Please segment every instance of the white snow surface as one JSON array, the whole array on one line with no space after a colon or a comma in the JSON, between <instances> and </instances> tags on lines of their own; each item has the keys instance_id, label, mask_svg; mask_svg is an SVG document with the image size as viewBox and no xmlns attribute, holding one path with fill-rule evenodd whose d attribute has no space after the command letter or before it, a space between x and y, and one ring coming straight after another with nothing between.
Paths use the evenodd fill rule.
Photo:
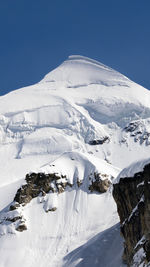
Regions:
<instances>
[{"instance_id":1,"label":"white snow surface","mask_svg":"<svg viewBox=\"0 0 150 267\"><path fill-rule=\"evenodd\" d=\"M111 177L116 177L120 169L117 168L112 166L105 161L96 157L95 156L84 153L72 152L66 152L54 161L49 164L47 164L39 169L39 172L50 173L54 173L58 174L59 177L64 176L66 175L68 182L73 185L77 179L78 178L82 181L87 178L91 175L95 173L107 174L111 181ZM105 179L104 177L101 179Z\"/></svg>"},{"instance_id":2,"label":"white snow surface","mask_svg":"<svg viewBox=\"0 0 150 267\"><path fill-rule=\"evenodd\" d=\"M126 86L126 81L128 81L128 78L122 75L118 72L112 69L97 61L78 55L72 55L57 68L45 76L44 79L40 82L46 82L63 81L68 83L68 86L81 86L91 84L101 84L112 85L119 84L119 83Z\"/></svg>"},{"instance_id":3,"label":"white snow surface","mask_svg":"<svg viewBox=\"0 0 150 267\"><path fill-rule=\"evenodd\" d=\"M125 168L122 170L114 181L114 185L116 183L119 183L120 179L123 178L131 178L137 173L142 172L145 166L149 164L150 164L150 158L147 158L139 161L137 161L133 163L129 166L126 168Z\"/></svg>"},{"instance_id":4,"label":"white snow surface","mask_svg":"<svg viewBox=\"0 0 150 267\"><path fill-rule=\"evenodd\" d=\"M25 183L25 175L30 172L53 172L65 175L70 183L74 184L72 188L68 187L62 194L49 194L44 198L38 198L33 200L23 208L23 215L26 219L28 230L21 233L9 229L9 231L3 228L1 232L0 243L0 267L12 267L12 262L17 267L21 267L70 266L88 266L118 267L123 266L121 262L122 241L115 225L119 222L115 203L112 197L111 188L107 193L99 194L95 192L90 193L88 189L89 177L95 172L108 175L109 179L113 181L112 177L116 178L120 170L132 162L149 156L150 150L149 140L150 92L141 86L133 82L123 75L112 69L94 60L81 56L70 56L67 60L54 70L45 76L43 80L36 84L13 91L6 95L0 97L0 209L4 209L13 199L18 188ZM126 130L126 125L135 120L139 126L136 140L132 132ZM78 177L83 182L79 189L75 182ZM98 141L104 144L90 145L93 141ZM52 208L57 208L55 211L44 212ZM134 170L138 171L140 166L136 164ZM109 245L113 241L113 248Z\"/></svg>"}]
</instances>

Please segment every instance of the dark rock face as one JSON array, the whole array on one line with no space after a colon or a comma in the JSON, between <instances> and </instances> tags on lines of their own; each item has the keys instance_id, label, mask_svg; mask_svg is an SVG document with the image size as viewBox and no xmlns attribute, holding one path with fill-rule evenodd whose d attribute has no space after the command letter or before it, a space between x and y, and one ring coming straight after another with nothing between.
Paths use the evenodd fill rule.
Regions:
<instances>
[{"instance_id":1,"label":"dark rock face","mask_svg":"<svg viewBox=\"0 0 150 267\"><path fill-rule=\"evenodd\" d=\"M66 187L67 185L72 186L64 179L67 177L63 176L61 177L57 175L54 173L50 174L38 173L30 173L32 174L27 174L25 179L27 183L20 188L18 190L14 199L14 200L20 204L24 204L24 205L28 203L34 198L38 196L40 194L44 195L49 192L55 192L62 193ZM61 180L59 183L59 179L60 179L62 178L66 181L61 182Z\"/></svg>"},{"instance_id":2,"label":"dark rock face","mask_svg":"<svg viewBox=\"0 0 150 267\"><path fill-rule=\"evenodd\" d=\"M21 217L23 216L15 216L11 218L7 217L9 218L6 218L6 221L15 222L23 218Z\"/></svg>"},{"instance_id":3,"label":"dark rock face","mask_svg":"<svg viewBox=\"0 0 150 267\"><path fill-rule=\"evenodd\" d=\"M54 211L52 212L56 211L57 208L55 207L51 208L50 208L46 210L46 212L50 211Z\"/></svg>"},{"instance_id":4,"label":"dark rock face","mask_svg":"<svg viewBox=\"0 0 150 267\"><path fill-rule=\"evenodd\" d=\"M121 227L121 233L125 240L124 245L124 250L123 259L127 264L129 266L139 266L140 264L144 264L140 266L149 266L150 262L150 164L145 166L143 171L135 174L134 177L122 178L118 184L114 184L113 189L113 196L117 204L117 207L120 219Z\"/></svg>"},{"instance_id":5,"label":"dark rock face","mask_svg":"<svg viewBox=\"0 0 150 267\"><path fill-rule=\"evenodd\" d=\"M89 187L89 189L91 192L96 191L100 193L104 193L107 192L107 191L111 184L110 180L107 177L107 175L103 175L99 173L94 173L94 179Z\"/></svg>"},{"instance_id":6,"label":"dark rock face","mask_svg":"<svg viewBox=\"0 0 150 267\"><path fill-rule=\"evenodd\" d=\"M8 206L1 212L0 213L0 223L1 227L6 226L8 227L8 232L10 232L14 233L14 230L20 231L27 230L27 227L25 223L26 221L24 217L20 208L20 207L19 203L15 202L14 202L9 206ZM3 231L1 232L2 236L4 234ZM7 233L7 229L6 227L6 231ZM2 228L1 229L2 231Z\"/></svg>"},{"instance_id":7,"label":"dark rock face","mask_svg":"<svg viewBox=\"0 0 150 267\"><path fill-rule=\"evenodd\" d=\"M109 137L105 136L107 137L105 137L102 139L95 139L90 141L89 144L92 145L101 145L107 141L107 142L111 141L109 139Z\"/></svg>"},{"instance_id":8,"label":"dark rock face","mask_svg":"<svg viewBox=\"0 0 150 267\"><path fill-rule=\"evenodd\" d=\"M133 121L128 124L124 129L127 133L130 133L130 136L133 137L135 142L140 142L140 144L145 143L146 145L150 145L150 133L149 129L150 121L148 120L144 121L146 120L135 120L137 121Z\"/></svg>"},{"instance_id":9,"label":"dark rock face","mask_svg":"<svg viewBox=\"0 0 150 267\"><path fill-rule=\"evenodd\" d=\"M20 204L16 202L17 203L12 203L14 204L10 205L10 209L9 207L10 211L11 211L15 210L20 207Z\"/></svg>"},{"instance_id":10,"label":"dark rock face","mask_svg":"<svg viewBox=\"0 0 150 267\"><path fill-rule=\"evenodd\" d=\"M67 186L73 186L68 183L66 176L59 176L55 173L46 174L44 173L30 173L32 174L27 174L25 180L26 180L26 184L22 185L18 190L15 196L14 200L4 211L0 212L0 224L3 225L8 225L12 229L12 233L15 230L21 232L25 230L27 230L26 221L22 213L22 208L34 198L38 197L38 195L40 199L45 197L47 193L55 193L53 192L61 193L64 191ZM50 212L49 211L53 212L58 208L52 205L50 207L48 206L44 208L46 212ZM9 233L9 228L8 231Z\"/></svg>"},{"instance_id":11,"label":"dark rock face","mask_svg":"<svg viewBox=\"0 0 150 267\"><path fill-rule=\"evenodd\" d=\"M8 206L6 210L0 213L0 224L4 225L6 224L10 226L13 232L13 230L15 230L21 232L25 230L27 230L26 221L22 213L22 207L26 205L28 203L34 198L38 197L45 197L47 193L51 192L52 193L56 192L58 193L62 193L68 185L69 186L73 186L68 183L66 176L61 176L61 177L54 173L49 174L39 173L30 173L32 174L27 174L25 180L26 180L26 184L22 185L18 190L16 194L13 202ZM46 210L44 211L49 212L49 211L53 212L58 208L54 206L51 206L44 209Z\"/></svg>"},{"instance_id":12,"label":"dark rock face","mask_svg":"<svg viewBox=\"0 0 150 267\"><path fill-rule=\"evenodd\" d=\"M23 223L19 225L16 229L17 231L22 232L22 231L27 230L27 226Z\"/></svg>"},{"instance_id":13,"label":"dark rock face","mask_svg":"<svg viewBox=\"0 0 150 267\"><path fill-rule=\"evenodd\" d=\"M37 197L42 194L42 196L43 196L50 192L56 192L60 193L64 192L65 188L68 186L72 187L73 186L69 183L68 182L66 176L61 177L54 173L49 174L39 173L30 173L32 174L27 174L25 179L27 183L20 188L18 190L15 196L14 201L19 204L25 205L30 202L33 198ZM106 192L108 189L111 183L108 178L108 175L98 173L94 173L93 179L89 188L90 191L96 191L102 193ZM77 178L77 184L79 188L82 184L82 180L81 182L79 178ZM17 207L12 205L11 205L10 209L14 209Z\"/></svg>"},{"instance_id":14,"label":"dark rock face","mask_svg":"<svg viewBox=\"0 0 150 267\"><path fill-rule=\"evenodd\" d=\"M47 174L43 173L32 173L26 175L25 179L26 183L19 188L15 196L14 201L7 206L4 210L0 212L0 225L2 229L3 227L4 233L2 230L1 233L2 234L18 231L21 232L27 230L26 220L24 217L23 212L26 204L30 202L32 199L37 198L38 203L43 203L43 208L47 214L47 212L55 212L57 208L57 200L55 203L55 196L60 193L64 192L67 186L72 187L74 184L70 184L66 176L60 175L59 177L57 173L51 173ZM102 193L106 192L111 183L108 178L110 177L106 174L102 174L94 172L89 175L89 180L88 189L90 183L90 191L96 191ZM77 176L74 186L78 187L82 186L83 181ZM56 192L58 194L52 194ZM5 231L5 227L7 231ZM8 230L7 228L8 225Z\"/></svg>"}]
</instances>

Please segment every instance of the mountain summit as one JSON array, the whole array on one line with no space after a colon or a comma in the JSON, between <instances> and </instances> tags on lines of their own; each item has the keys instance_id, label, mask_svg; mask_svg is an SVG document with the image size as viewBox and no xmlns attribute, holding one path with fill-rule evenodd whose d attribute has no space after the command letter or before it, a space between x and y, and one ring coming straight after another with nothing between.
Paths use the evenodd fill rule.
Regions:
<instances>
[{"instance_id":1,"label":"mountain summit","mask_svg":"<svg viewBox=\"0 0 150 267\"><path fill-rule=\"evenodd\" d=\"M125 82L129 80L123 75L122 75L118 72L108 67L103 64L89 58L77 55L72 55L58 67L54 70L45 76L43 80L40 82L46 82L63 81L67 82L69 86L80 86L92 84L99 84L114 85L119 84L121 83L125 85Z\"/></svg>"},{"instance_id":2,"label":"mountain summit","mask_svg":"<svg viewBox=\"0 0 150 267\"><path fill-rule=\"evenodd\" d=\"M0 249L1 267L12 267L12 261L18 267L22 264L22 267L69 266L98 266L119 267L123 266L121 259L123 243L120 237L118 224L119 220L115 203L112 197L112 185L121 169L136 160L149 156L150 152L150 91L135 83L116 71L94 60L80 56L71 56L54 70L45 76L43 80L36 84L16 90L0 98L0 211Z\"/></svg>"}]
</instances>

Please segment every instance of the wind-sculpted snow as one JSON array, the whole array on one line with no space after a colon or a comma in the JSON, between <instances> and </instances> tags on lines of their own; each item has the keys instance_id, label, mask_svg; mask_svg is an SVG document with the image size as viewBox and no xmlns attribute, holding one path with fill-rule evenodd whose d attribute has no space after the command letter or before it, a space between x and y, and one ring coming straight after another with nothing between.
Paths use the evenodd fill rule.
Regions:
<instances>
[{"instance_id":1,"label":"wind-sculpted snow","mask_svg":"<svg viewBox=\"0 0 150 267\"><path fill-rule=\"evenodd\" d=\"M11 232L16 234L2 236L0 244L1 267L10 267L15 260L15 266L43 267L47 266L63 266L63 257L85 243L94 236L118 222L116 207L110 191L103 194L93 191L100 183L99 179L106 178L112 182L112 176L116 177L119 171L130 163L143 157L149 156L150 151L149 138L150 92L141 86L133 82L123 75L99 62L80 56L70 56L64 63L44 77L42 81L34 85L22 88L0 97L0 204L1 210L6 209L13 200L18 189L25 184L24 177L29 173L59 173L68 177L68 183L73 184L73 188L67 187L61 195L57 191L52 202L47 196L46 202L37 201L37 198L31 200L23 209L23 216L26 220L27 231L16 233L14 222L9 222L9 231L5 224L5 219L2 223L4 232ZM55 203L56 210L47 214L41 207L44 202L48 210ZM8 249L10 254L8 260Z\"/></svg>"},{"instance_id":2,"label":"wind-sculpted snow","mask_svg":"<svg viewBox=\"0 0 150 267\"><path fill-rule=\"evenodd\" d=\"M46 75L42 81L42 82L46 82L63 81L67 82L69 87L85 86L89 84L97 84L109 86L120 85L124 86L128 86L129 85L125 82L129 80L124 76L110 68L94 60L92 60L86 57L80 56L71 56L57 68L50 73Z\"/></svg>"}]
</instances>

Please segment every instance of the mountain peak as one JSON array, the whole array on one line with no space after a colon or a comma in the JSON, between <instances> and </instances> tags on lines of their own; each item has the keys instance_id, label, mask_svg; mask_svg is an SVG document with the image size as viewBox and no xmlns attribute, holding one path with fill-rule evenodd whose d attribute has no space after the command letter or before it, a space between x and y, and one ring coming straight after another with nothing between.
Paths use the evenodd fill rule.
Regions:
<instances>
[{"instance_id":1,"label":"mountain peak","mask_svg":"<svg viewBox=\"0 0 150 267\"><path fill-rule=\"evenodd\" d=\"M42 81L40 82L52 82L57 81L55 82L61 81L66 82L71 85L74 86L82 85L95 84L102 84L110 86L122 83L124 83L129 80L125 76L105 65L95 60L91 59L90 58L78 55L71 55L59 66L55 69L46 75Z\"/></svg>"},{"instance_id":2,"label":"mountain peak","mask_svg":"<svg viewBox=\"0 0 150 267\"><path fill-rule=\"evenodd\" d=\"M112 69L107 66L103 64L98 61L95 60L88 57L87 57L80 55L70 55L65 61L66 63L67 61L67 63L71 61L78 62L86 64L94 64L100 67L102 67L106 69Z\"/></svg>"}]
</instances>

